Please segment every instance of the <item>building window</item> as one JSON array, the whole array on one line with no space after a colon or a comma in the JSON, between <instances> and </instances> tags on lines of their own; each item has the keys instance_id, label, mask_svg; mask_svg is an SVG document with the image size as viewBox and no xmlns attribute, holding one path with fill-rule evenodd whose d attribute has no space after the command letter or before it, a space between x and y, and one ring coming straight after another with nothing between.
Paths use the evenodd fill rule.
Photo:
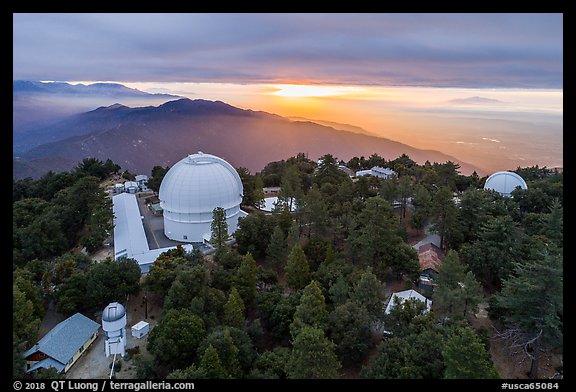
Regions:
<instances>
[{"instance_id":1,"label":"building window","mask_svg":"<svg viewBox=\"0 0 576 392\"><path fill-rule=\"evenodd\" d=\"M187 240L187 235L183 235L183 239Z\"/></svg>"}]
</instances>

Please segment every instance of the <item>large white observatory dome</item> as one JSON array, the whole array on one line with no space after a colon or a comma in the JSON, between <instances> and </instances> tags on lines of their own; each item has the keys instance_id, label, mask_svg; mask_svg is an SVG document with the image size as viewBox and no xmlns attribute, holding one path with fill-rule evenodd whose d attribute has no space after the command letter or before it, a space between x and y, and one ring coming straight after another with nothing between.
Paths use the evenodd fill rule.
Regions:
<instances>
[{"instance_id":1,"label":"large white observatory dome","mask_svg":"<svg viewBox=\"0 0 576 392\"><path fill-rule=\"evenodd\" d=\"M164 177L159 190L159 197L164 217L164 231L166 236L171 239L184 242L202 242L209 240L211 235L211 226L214 208L221 206L225 211L230 235L236 230L238 217L246 215L240 209L243 193L243 185L237 172L228 162L216 156L200 152L184 158L171 167Z\"/></svg>"},{"instance_id":2,"label":"large white observatory dome","mask_svg":"<svg viewBox=\"0 0 576 392\"><path fill-rule=\"evenodd\" d=\"M499 171L501 172L496 172L489 176L485 182L484 189L494 190L505 196L510 197L513 190L518 186L522 189L527 189L527 185L523 178L517 174L513 172L503 171Z\"/></svg>"}]
</instances>

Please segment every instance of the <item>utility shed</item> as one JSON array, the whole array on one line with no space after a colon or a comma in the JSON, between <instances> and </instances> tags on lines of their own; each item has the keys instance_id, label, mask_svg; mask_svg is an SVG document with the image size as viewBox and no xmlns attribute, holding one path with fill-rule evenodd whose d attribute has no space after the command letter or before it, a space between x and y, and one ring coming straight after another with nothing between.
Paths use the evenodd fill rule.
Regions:
<instances>
[{"instance_id":1,"label":"utility shed","mask_svg":"<svg viewBox=\"0 0 576 392\"><path fill-rule=\"evenodd\" d=\"M149 323L142 321L138 322L138 323L131 327L131 332L133 337L135 337L139 339L148 334L149 330Z\"/></svg>"}]
</instances>

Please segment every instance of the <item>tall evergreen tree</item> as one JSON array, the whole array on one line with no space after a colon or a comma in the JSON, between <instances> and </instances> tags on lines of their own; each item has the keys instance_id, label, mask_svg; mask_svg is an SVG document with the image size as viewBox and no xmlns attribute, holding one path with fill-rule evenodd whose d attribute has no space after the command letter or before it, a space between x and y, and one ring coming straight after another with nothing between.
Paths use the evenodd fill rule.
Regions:
<instances>
[{"instance_id":1,"label":"tall evergreen tree","mask_svg":"<svg viewBox=\"0 0 576 392\"><path fill-rule=\"evenodd\" d=\"M249 306L255 298L257 293L256 286L258 269L255 261L251 253L249 252L243 256L240 265L237 269L233 284L237 289L245 305Z\"/></svg>"},{"instance_id":2,"label":"tall evergreen tree","mask_svg":"<svg viewBox=\"0 0 576 392\"><path fill-rule=\"evenodd\" d=\"M292 211L295 206L295 200L301 198L302 194L302 184L298 167L294 164L288 164L285 168L282 174L281 185L281 189L278 198L278 203L284 207L287 207L288 211Z\"/></svg>"},{"instance_id":3,"label":"tall evergreen tree","mask_svg":"<svg viewBox=\"0 0 576 392\"><path fill-rule=\"evenodd\" d=\"M284 233L280 227L276 226L273 232L268 245L266 252L268 259L277 271L283 267L285 261L286 253L286 241Z\"/></svg>"},{"instance_id":4,"label":"tall evergreen tree","mask_svg":"<svg viewBox=\"0 0 576 392\"><path fill-rule=\"evenodd\" d=\"M464 327L456 330L454 334L446 341L442 353L446 367L444 377L448 379L486 379L499 378L496 370L481 340L470 327Z\"/></svg>"},{"instance_id":5,"label":"tall evergreen tree","mask_svg":"<svg viewBox=\"0 0 576 392\"><path fill-rule=\"evenodd\" d=\"M440 235L440 246L443 250L454 247L458 241L456 239L459 233L458 222L458 209L453 200L452 192L448 187L444 186L439 189L434 195L432 213L433 223L432 230Z\"/></svg>"},{"instance_id":6,"label":"tall evergreen tree","mask_svg":"<svg viewBox=\"0 0 576 392\"><path fill-rule=\"evenodd\" d=\"M457 319L465 318L469 314L474 314L482 297L482 289L480 284L471 272L467 270L466 266L459 261L458 253L454 250L450 250L439 268L439 272L434 293L435 307L437 314Z\"/></svg>"},{"instance_id":7,"label":"tall evergreen tree","mask_svg":"<svg viewBox=\"0 0 576 392\"><path fill-rule=\"evenodd\" d=\"M313 281L304 288L299 304L296 309L293 322L289 327L293 338L306 326L310 326L325 331L328 325L328 320L329 316L326 308L325 299L321 289L320 285L317 281Z\"/></svg>"},{"instance_id":8,"label":"tall evergreen tree","mask_svg":"<svg viewBox=\"0 0 576 392\"><path fill-rule=\"evenodd\" d=\"M328 230L329 219L327 206L324 200L324 198L317 185L315 183L304 197L304 205L301 213L303 221L308 230L308 237L315 236L324 236L327 234Z\"/></svg>"},{"instance_id":9,"label":"tall evergreen tree","mask_svg":"<svg viewBox=\"0 0 576 392\"><path fill-rule=\"evenodd\" d=\"M151 330L148 339L148 351L152 353L158 362L162 363L172 369L185 368L191 364L196 358L196 350L206 335L205 325L202 319L187 309L172 309L167 311L156 327Z\"/></svg>"},{"instance_id":10,"label":"tall evergreen tree","mask_svg":"<svg viewBox=\"0 0 576 392\"><path fill-rule=\"evenodd\" d=\"M254 177L254 183L253 198L254 200L252 205L257 208L261 208L265 205L264 199L265 197L263 189L264 185L263 180L260 174L257 173Z\"/></svg>"},{"instance_id":11,"label":"tall evergreen tree","mask_svg":"<svg viewBox=\"0 0 576 392\"><path fill-rule=\"evenodd\" d=\"M532 362L530 373L530 378L538 378L538 370L541 348L546 347L556 347L562 345L563 335L563 323L561 319L563 312L563 264L562 255L544 253L523 264L516 263L514 274L504 281L501 293L497 295L497 304L508 312L504 319L507 329L501 333L501 337L506 337L512 346L523 348L525 353L531 358Z\"/></svg>"},{"instance_id":12,"label":"tall evergreen tree","mask_svg":"<svg viewBox=\"0 0 576 392\"><path fill-rule=\"evenodd\" d=\"M522 234L517 225L510 216L500 216L496 217L490 217L482 227L478 239L470 244L464 244L460 251L464 260L466 261L472 271L485 286L494 285L498 286L501 285L502 280L508 278L513 269L514 263L521 262L524 256L521 246Z\"/></svg>"},{"instance_id":13,"label":"tall evergreen tree","mask_svg":"<svg viewBox=\"0 0 576 392\"><path fill-rule=\"evenodd\" d=\"M351 299L367 309L369 315L372 321L374 321L380 317L382 313L383 302L385 293L384 290L384 286L376 276L369 269L362 273L354 285L353 291L351 294Z\"/></svg>"},{"instance_id":14,"label":"tall evergreen tree","mask_svg":"<svg viewBox=\"0 0 576 392\"><path fill-rule=\"evenodd\" d=\"M224 306L223 325L227 325L232 327L241 328L243 327L244 319L244 313L245 309L244 304L236 287L233 287L229 296L228 300Z\"/></svg>"},{"instance_id":15,"label":"tall evergreen tree","mask_svg":"<svg viewBox=\"0 0 576 392\"><path fill-rule=\"evenodd\" d=\"M372 346L372 339L370 318L365 308L352 301L348 301L343 304L336 307L329 317L330 322L329 335L336 345L335 351L342 362L343 363L349 365L357 364L363 359L367 352Z\"/></svg>"},{"instance_id":16,"label":"tall evergreen tree","mask_svg":"<svg viewBox=\"0 0 576 392\"><path fill-rule=\"evenodd\" d=\"M400 221L403 221L406 217L407 200L414 192L411 179L409 176L401 176L398 181L398 191L400 199L401 205Z\"/></svg>"},{"instance_id":17,"label":"tall evergreen tree","mask_svg":"<svg viewBox=\"0 0 576 392\"><path fill-rule=\"evenodd\" d=\"M292 222L292 223L287 235L286 240L287 249L292 249L298 242L299 244L300 234L300 230L298 225L296 222Z\"/></svg>"},{"instance_id":18,"label":"tall evergreen tree","mask_svg":"<svg viewBox=\"0 0 576 392\"><path fill-rule=\"evenodd\" d=\"M286 372L289 379L329 379L338 378L338 372L341 366L335 353L335 344L325 337L324 332L320 329L309 326L305 326L297 336L293 339L293 347L291 355L286 366Z\"/></svg>"},{"instance_id":19,"label":"tall evergreen tree","mask_svg":"<svg viewBox=\"0 0 576 392\"><path fill-rule=\"evenodd\" d=\"M407 344L405 340L397 337L393 337L380 344L377 355L370 364L363 366L360 376L366 379L385 379L408 378L408 368L405 364L406 353L408 350Z\"/></svg>"},{"instance_id":20,"label":"tall evergreen tree","mask_svg":"<svg viewBox=\"0 0 576 392\"><path fill-rule=\"evenodd\" d=\"M302 248L298 243L292 249L288 257L287 264L285 268L285 274L287 285L291 288L298 290L304 288L311 281L311 274L309 265L305 254Z\"/></svg>"},{"instance_id":21,"label":"tall evergreen tree","mask_svg":"<svg viewBox=\"0 0 576 392\"><path fill-rule=\"evenodd\" d=\"M18 343L22 342L26 342L28 347L30 346L35 342L40 324L40 319L35 314L33 304L20 289L16 284L13 284L13 321L12 326L14 335L18 338Z\"/></svg>"},{"instance_id":22,"label":"tall evergreen tree","mask_svg":"<svg viewBox=\"0 0 576 392\"><path fill-rule=\"evenodd\" d=\"M355 219L355 227L350 231L349 240L352 246L350 250L351 257L373 268L374 273L381 278L386 274L387 268L395 262L395 258L394 249L400 245L403 241L399 234L401 230L399 222L390 203L384 198L378 196L369 198L364 204L362 209Z\"/></svg>"},{"instance_id":23,"label":"tall evergreen tree","mask_svg":"<svg viewBox=\"0 0 576 392\"><path fill-rule=\"evenodd\" d=\"M544 235L555 242L558 247L563 247L563 208L561 203L558 199L554 199L550 207L550 213L546 217L545 224L543 232Z\"/></svg>"},{"instance_id":24,"label":"tall evergreen tree","mask_svg":"<svg viewBox=\"0 0 576 392\"><path fill-rule=\"evenodd\" d=\"M221 252L224 248L226 244L226 240L228 239L228 225L226 221L226 217L224 209L221 207L216 207L213 211L213 216L211 226L211 237L210 241L215 248L216 248L217 252Z\"/></svg>"},{"instance_id":25,"label":"tall evergreen tree","mask_svg":"<svg viewBox=\"0 0 576 392\"><path fill-rule=\"evenodd\" d=\"M191 306L196 298L202 297L208 286L208 275L203 265L198 265L191 268L186 268L179 272L176 278L170 288L164 302L164 310L184 308L191 308L194 306Z\"/></svg>"},{"instance_id":26,"label":"tall evergreen tree","mask_svg":"<svg viewBox=\"0 0 576 392\"><path fill-rule=\"evenodd\" d=\"M206 378L211 379L224 379L229 378L229 374L226 370L222 364L221 360L215 348L210 344L205 351L200 362L199 370L205 374Z\"/></svg>"},{"instance_id":27,"label":"tall evergreen tree","mask_svg":"<svg viewBox=\"0 0 576 392\"><path fill-rule=\"evenodd\" d=\"M212 345L217 351L223 366L231 378L242 378L249 370L252 364L255 354L252 343L248 335L243 331L233 327L226 327L218 326L209 334L199 346L197 352L201 356L208 346Z\"/></svg>"},{"instance_id":28,"label":"tall evergreen tree","mask_svg":"<svg viewBox=\"0 0 576 392\"><path fill-rule=\"evenodd\" d=\"M350 288L348 283L344 277L340 275L336 280L336 281L331 284L328 291L331 302L336 306L344 304L348 299L350 291Z\"/></svg>"}]
</instances>

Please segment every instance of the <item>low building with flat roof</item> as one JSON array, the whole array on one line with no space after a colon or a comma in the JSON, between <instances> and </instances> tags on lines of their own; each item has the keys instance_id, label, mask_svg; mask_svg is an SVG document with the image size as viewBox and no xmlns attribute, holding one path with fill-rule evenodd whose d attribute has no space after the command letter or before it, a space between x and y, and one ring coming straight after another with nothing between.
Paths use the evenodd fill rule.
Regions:
<instances>
[{"instance_id":1,"label":"low building with flat roof","mask_svg":"<svg viewBox=\"0 0 576 392\"><path fill-rule=\"evenodd\" d=\"M115 260L121 257L134 258L138 263L142 273L147 273L156 259L160 254L176 247L174 246L156 249L150 249L144 228L137 200L135 194L123 193L118 195L113 196L114 232L114 256ZM183 244L182 246L186 251L190 252L194 249L192 244Z\"/></svg>"}]
</instances>

